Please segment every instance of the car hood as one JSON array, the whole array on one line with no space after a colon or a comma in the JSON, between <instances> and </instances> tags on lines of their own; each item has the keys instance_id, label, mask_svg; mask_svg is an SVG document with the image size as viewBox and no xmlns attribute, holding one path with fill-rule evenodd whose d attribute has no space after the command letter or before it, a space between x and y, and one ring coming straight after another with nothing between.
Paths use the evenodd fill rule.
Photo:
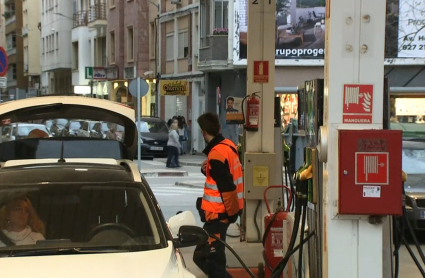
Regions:
<instances>
[{"instance_id":1,"label":"car hood","mask_svg":"<svg viewBox=\"0 0 425 278\"><path fill-rule=\"evenodd\" d=\"M1 273L6 277L20 277L43 278L47 276L54 277L70 278L79 277L101 277L106 278L111 277L148 277L152 278L181 277L185 277L196 278L184 268L180 254L175 252L172 244L170 241L168 247L163 249L148 251L121 253L95 254L59 255L34 256L22 257L0 258L2 268Z\"/></svg>"},{"instance_id":2,"label":"car hood","mask_svg":"<svg viewBox=\"0 0 425 278\"><path fill-rule=\"evenodd\" d=\"M420 197L425 197L425 174L408 174L407 176L407 180L404 184L405 192L408 196L417 198Z\"/></svg>"},{"instance_id":3,"label":"car hood","mask_svg":"<svg viewBox=\"0 0 425 278\"><path fill-rule=\"evenodd\" d=\"M145 140L150 140L148 141L155 140L164 141L168 141L168 133L157 133L141 132L141 137Z\"/></svg>"},{"instance_id":4,"label":"car hood","mask_svg":"<svg viewBox=\"0 0 425 278\"><path fill-rule=\"evenodd\" d=\"M124 126L125 130L125 137L123 143L129 155L135 155L137 148L137 134L135 122L135 114L134 109L125 105L107 100L74 96L49 96L45 97L41 97L18 100L0 104L0 126L15 122L23 122L33 120L37 120L61 118L82 118L97 121L102 121L114 123Z\"/></svg>"}]
</instances>

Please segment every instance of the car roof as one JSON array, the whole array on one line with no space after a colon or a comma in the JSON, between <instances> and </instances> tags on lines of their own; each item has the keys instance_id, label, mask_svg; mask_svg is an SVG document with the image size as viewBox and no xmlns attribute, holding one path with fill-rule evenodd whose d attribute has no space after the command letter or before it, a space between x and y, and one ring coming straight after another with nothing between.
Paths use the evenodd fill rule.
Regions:
<instances>
[{"instance_id":1,"label":"car roof","mask_svg":"<svg viewBox=\"0 0 425 278\"><path fill-rule=\"evenodd\" d=\"M75 163L47 163L43 164L24 165L2 168L0 171L0 186L3 184L30 184L34 183L59 182L111 182L117 181L122 182L135 182L130 172L120 165L93 164Z\"/></svg>"}]
</instances>

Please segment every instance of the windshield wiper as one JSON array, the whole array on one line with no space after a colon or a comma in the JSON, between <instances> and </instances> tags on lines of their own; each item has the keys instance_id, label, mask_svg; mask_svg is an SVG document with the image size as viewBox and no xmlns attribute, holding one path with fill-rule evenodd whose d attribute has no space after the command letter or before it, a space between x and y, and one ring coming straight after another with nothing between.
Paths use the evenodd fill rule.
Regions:
<instances>
[{"instance_id":1,"label":"windshield wiper","mask_svg":"<svg viewBox=\"0 0 425 278\"><path fill-rule=\"evenodd\" d=\"M109 248L105 249L100 247L93 248L93 247L88 248L86 247L79 247L77 248L66 248L48 249L26 250L21 251L17 250L7 250L10 252L8 257L34 256L53 255L79 254L84 254L105 253L113 253L130 252L125 249L119 249Z\"/></svg>"}]
</instances>

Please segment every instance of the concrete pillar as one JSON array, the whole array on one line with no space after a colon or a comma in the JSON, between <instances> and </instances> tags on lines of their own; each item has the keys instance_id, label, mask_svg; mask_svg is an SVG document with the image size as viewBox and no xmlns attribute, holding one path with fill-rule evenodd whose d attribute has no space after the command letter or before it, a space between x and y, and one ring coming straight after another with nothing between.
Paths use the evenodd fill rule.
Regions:
<instances>
[{"instance_id":1,"label":"concrete pillar","mask_svg":"<svg viewBox=\"0 0 425 278\"><path fill-rule=\"evenodd\" d=\"M368 223L367 217L359 216L338 216L338 129L382 129L383 119L384 46L386 7L386 0L339 0L337 1L327 1L325 71L324 114L324 127L322 127L322 138L328 140L327 159L323 166L323 231L323 277L335 278L340 277L383 277L382 258L382 225L373 225ZM343 124L343 84L374 84L372 124Z\"/></svg>"}]
</instances>

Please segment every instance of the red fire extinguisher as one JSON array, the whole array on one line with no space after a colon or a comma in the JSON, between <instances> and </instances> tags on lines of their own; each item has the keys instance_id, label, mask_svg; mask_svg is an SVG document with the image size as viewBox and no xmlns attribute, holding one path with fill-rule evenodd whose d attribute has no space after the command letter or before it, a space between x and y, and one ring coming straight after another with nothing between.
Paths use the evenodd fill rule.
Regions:
<instances>
[{"instance_id":1,"label":"red fire extinguisher","mask_svg":"<svg viewBox=\"0 0 425 278\"><path fill-rule=\"evenodd\" d=\"M247 110L245 118L246 118L245 125L245 129L248 131L258 131L259 125L259 114L260 104L259 97L254 93L248 98L247 103Z\"/></svg>"},{"instance_id":2,"label":"red fire extinguisher","mask_svg":"<svg viewBox=\"0 0 425 278\"><path fill-rule=\"evenodd\" d=\"M266 262L265 267L265 277L267 278L271 276L271 272L269 268L274 269L280 261L285 255L283 248L284 233L283 226L284 222L287 218L287 215L289 211L292 198L292 192L290 188L284 185L273 185L267 187L264 192L264 198L268 212L268 213L264 218L264 227L267 228L270 224L270 228L267 232L264 245L264 250ZM285 188L289 193L289 199L286 211L279 211L276 216L275 213L271 213L269 205L267 201L266 192L272 188ZM273 221L271 224L269 223Z\"/></svg>"}]
</instances>

